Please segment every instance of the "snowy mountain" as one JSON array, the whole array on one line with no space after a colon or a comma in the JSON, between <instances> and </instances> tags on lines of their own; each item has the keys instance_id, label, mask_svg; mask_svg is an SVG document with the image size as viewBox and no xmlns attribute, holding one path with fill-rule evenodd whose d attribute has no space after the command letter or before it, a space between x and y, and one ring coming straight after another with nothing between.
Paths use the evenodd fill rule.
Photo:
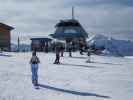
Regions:
<instances>
[{"instance_id":1,"label":"snowy mountain","mask_svg":"<svg viewBox=\"0 0 133 100\"><path fill-rule=\"evenodd\" d=\"M20 52L25 51L30 51L31 48L30 45L26 44L20 44L19 49L19 51L22 51ZM15 44L11 44L11 51L17 51L18 49L18 45Z\"/></svg>"},{"instance_id":2,"label":"snowy mountain","mask_svg":"<svg viewBox=\"0 0 133 100\"><path fill-rule=\"evenodd\" d=\"M104 36L105 35L95 35L91 37L87 40L89 46L93 47L92 46L98 49L99 48L103 47L105 48L104 53L106 54L120 56L132 56L133 54L133 42L124 40L118 40Z\"/></svg>"}]
</instances>

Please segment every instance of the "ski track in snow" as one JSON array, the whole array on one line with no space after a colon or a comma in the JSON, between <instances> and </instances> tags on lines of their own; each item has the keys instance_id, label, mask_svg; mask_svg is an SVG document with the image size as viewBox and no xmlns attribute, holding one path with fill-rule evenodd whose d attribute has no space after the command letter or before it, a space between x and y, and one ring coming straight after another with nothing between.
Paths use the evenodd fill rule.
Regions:
<instances>
[{"instance_id":1,"label":"ski track in snow","mask_svg":"<svg viewBox=\"0 0 133 100\"><path fill-rule=\"evenodd\" d=\"M39 83L40 89L36 90L32 84L31 81L31 74L29 61L31 56L31 53L6 53L4 52L0 57L0 100L109 100L131 100L133 97L133 59L130 59L130 57L120 57L100 56L92 55L91 58L92 63L86 63L87 57L86 55L81 56L79 53L73 53L73 57L68 57L68 53L65 53L65 56L61 58L61 64L59 65L54 65L53 63L55 58L55 54L51 53L45 54L47 53L37 53L38 57L39 57L41 62L39 65Z\"/></svg>"}]
</instances>

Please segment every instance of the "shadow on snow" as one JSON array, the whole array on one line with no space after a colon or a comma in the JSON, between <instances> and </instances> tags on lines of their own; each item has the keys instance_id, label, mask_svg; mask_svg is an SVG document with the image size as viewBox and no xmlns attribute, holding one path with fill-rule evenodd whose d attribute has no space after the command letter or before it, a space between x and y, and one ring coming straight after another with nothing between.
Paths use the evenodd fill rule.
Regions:
<instances>
[{"instance_id":1,"label":"shadow on snow","mask_svg":"<svg viewBox=\"0 0 133 100\"><path fill-rule=\"evenodd\" d=\"M69 64L63 63L59 65L70 66L79 67L92 68L100 68L102 67L93 66L83 65L73 64Z\"/></svg>"},{"instance_id":2,"label":"shadow on snow","mask_svg":"<svg viewBox=\"0 0 133 100\"><path fill-rule=\"evenodd\" d=\"M116 65L122 65L120 64L108 63L100 62L96 62L92 61L89 63L96 63L103 64ZM69 57L69 58L82 59L87 59L89 57Z\"/></svg>"},{"instance_id":3,"label":"shadow on snow","mask_svg":"<svg viewBox=\"0 0 133 100\"><path fill-rule=\"evenodd\" d=\"M72 56L71 58L82 59L87 59L87 57L76 57Z\"/></svg>"},{"instance_id":4,"label":"shadow on snow","mask_svg":"<svg viewBox=\"0 0 133 100\"><path fill-rule=\"evenodd\" d=\"M52 90L62 92L71 94L75 95L84 96L92 96L104 98L112 98L108 96L101 95L94 93L82 92L70 90L58 88L47 85L39 84L40 85L38 86L43 88Z\"/></svg>"},{"instance_id":5,"label":"shadow on snow","mask_svg":"<svg viewBox=\"0 0 133 100\"><path fill-rule=\"evenodd\" d=\"M103 64L114 65L120 65L122 64L117 64L111 63L99 62L90 61L92 62L90 63L94 63Z\"/></svg>"}]
</instances>

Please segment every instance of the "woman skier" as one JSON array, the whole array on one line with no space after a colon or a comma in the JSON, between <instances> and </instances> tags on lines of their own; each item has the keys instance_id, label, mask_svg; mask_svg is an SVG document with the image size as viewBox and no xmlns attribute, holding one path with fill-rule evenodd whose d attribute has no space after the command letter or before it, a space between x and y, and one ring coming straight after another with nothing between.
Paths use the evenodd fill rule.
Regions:
<instances>
[{"instance_id":1,"label":"woman skier","mask_svg":"<svg viewBox=\"0 0 133 100\"><path fill-rule=\"evenodd\" d=\"M38 65L40 62L39 58L36 56L36 52L35 50L32 54L32 58L30 60L31 67L32 77L32 81L33 85L37 86L38 84Z\"/></svg>"}]
</instances>

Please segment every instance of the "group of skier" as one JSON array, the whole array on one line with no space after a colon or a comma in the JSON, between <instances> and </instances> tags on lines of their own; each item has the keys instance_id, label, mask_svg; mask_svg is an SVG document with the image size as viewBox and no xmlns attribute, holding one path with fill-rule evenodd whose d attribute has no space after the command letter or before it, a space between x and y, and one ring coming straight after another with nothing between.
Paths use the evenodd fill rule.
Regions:
<instances>
[{"instance_id":1,"label":"group of skier","mask_svg":"<svg viewBox=\"0 0 133 100\"><path fill-rule=\"evenodd\" d=\"M60 64L60 57L63 57L64 55L65 47L62 45L57 45L55 48L56 58L54 62L54 64ZM72 57L72 45L70 44L68 44L68 47L69 57Z\"/></svg>"},{"instance_id":2,"label":"group of skier","mask_svg":"<svg viewBox=\"0 0 133 100\"><path fill-rule=\"evenodd\" d=\"M32 77L32 82L34 86L38 86L38 65L40 62L40 61L36 54L36 51L33 51L32 54L32 56L30 60L31 67ZM60 64L60 57L63 57L64 55L65 47L62 45L58 45L55 47L55 51L56 57L54 63L55 64ZM69 45L68 46L69 56L72 57L72 48L71 44ZM90 63L90 50L87 51L88 58L89 59L85 62ZM81 50L80 53L81 55Z\"/></svg>"}]
</instances>

